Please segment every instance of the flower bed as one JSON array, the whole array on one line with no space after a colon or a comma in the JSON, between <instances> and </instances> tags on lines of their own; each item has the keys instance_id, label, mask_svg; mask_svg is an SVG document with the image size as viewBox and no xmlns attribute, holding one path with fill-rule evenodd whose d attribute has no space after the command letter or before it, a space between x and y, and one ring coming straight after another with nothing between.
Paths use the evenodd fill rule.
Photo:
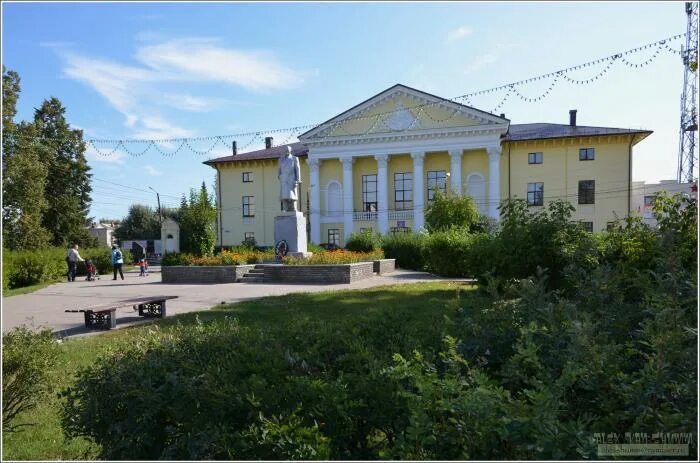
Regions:
<instances>
[{"instance_id":1,"label":"flower bed","mask_svg":"<svg viewBox=\"0 0 700 463\"><path fill-rule=\"evenodd\" d=\"M382 250L378 250L370 252L355 252L344 250L335 250L327 252L315 253L309 258L303 258L286 256L282 259L282 263L288 265L326 265L345 264L374 261L384 259L384 254Z\"/></svg>"},{"instance_id":2,"label":"flower bed","mask_svg":"<svg viewBox=\"0 0 700 463\"><path fill-rule=\"evenodd\" d=\"M225 251L213 256L196 256L184 253L178 253L166 254L162 261L163 267L172 266L217 266L254 264L273 261L275 260L274 252L270 251L265 252L261 251L250 250L248 251Z\"/></svg>"}]
</instances>

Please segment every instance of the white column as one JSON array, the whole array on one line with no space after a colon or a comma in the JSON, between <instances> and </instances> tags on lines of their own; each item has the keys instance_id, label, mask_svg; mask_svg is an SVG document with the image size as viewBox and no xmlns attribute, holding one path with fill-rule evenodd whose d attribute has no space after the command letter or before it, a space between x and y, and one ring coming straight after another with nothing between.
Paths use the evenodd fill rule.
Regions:
<instances>
[{"instance_id":1,"label":"white column","mask_svg":"<svg viewBox=\"0 0 700 463\"><path fill-rule=\"evenodd\" d=\"M354 224L353 219L354 212L353 195L353 175L352 166L354 162L354 158L350 157L351 158L342 158L341 161L343 168L343 204L344 226L344 239L346 243L353 231Z\"/></svg>"},{"instance_id":2,"label":"white column","mask_svg":"<svg viewBox=\"0 0 700 463\"><path fill-rule=\"evenodd\" d=\"M462 174L461 170L462 164L462 158L463 150L459 149L460 150L450 150L449 153L451 160L451 164L450 181L453 193L460 195L462 194Z\"/></svg>"},{"instance_id":3,"label":"white column","mask_svg":"<svg viewBox=\"0 0 700 463\"><path fill-rule=\"evenodd\" d=\"M415 152L410 154L413 160L413 230L417 231L424 226L425 192L424 181L424 162L425 152Z\"/></svg>"},{"instance_id":4,"label":"white column","mask_svg":"<svg viewBox=\"0 0 700 463\"><path fill-rule=\"evenodd\" d=\"M377 206L378 212L378 231L383 234L387 234L389 230L388 221L388 212L389 208L388 193L388 184L387 173L388 155L384 154L374 156L377 162L377 198L378 202Z\"/></svg>"},{"instance_id":5,"label":"white column","mask_svg":"<svg viewBox=\"0 0 700 463\"><path fill-rule=\"evenodd\" d=\"M316 244L321 244L321 232L320 219L321 215L320 204L320 182L319 169L320 161L317 159L308 159L307 162L309 167L310 181L310 213L311 236L310 236L312 242Z\"/></svg>"},{"instance_id":6,"label":"white column","mask_svg":"<svg viewBox=\"0 0 700 463\"><path fill-rule=\"evenodd\" d=\"M489 158L489 202L488 215L495 220L499 220L499 214L498 207L500 203L500 168L501 148L500 145L487 147L487 150Z\"/></svg>"}]
</instances>

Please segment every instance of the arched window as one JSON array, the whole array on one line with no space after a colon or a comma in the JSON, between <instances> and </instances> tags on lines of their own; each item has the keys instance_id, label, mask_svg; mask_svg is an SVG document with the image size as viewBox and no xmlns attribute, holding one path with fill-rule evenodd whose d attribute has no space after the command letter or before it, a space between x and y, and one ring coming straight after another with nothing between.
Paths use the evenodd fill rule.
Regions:
<instances>
[{"instance_id":1,"label":"arched window","mask_svg":"<svg viewBox=\"0 0 700 463\"><path fill-rule=\"evenodd\" d=\"M341 186L339 182L335 180L331 180L327 185L326 206L326 216L338 216L342 215L343 210L342 195L342 191Z\"/></svg>"},{"instance_id":2,"label":"arched window","mask_svg":"<svg viewBox=\"0 0 700 463\"><path fill-rule=\"evenodd\" d=\"M486 214L488 209L488 203L486 195L486 184L483 174L476 172L478 173L470 173L467 177L466 185L468 194L473 198L481 214Z\"/></svg>"}]
</instances>

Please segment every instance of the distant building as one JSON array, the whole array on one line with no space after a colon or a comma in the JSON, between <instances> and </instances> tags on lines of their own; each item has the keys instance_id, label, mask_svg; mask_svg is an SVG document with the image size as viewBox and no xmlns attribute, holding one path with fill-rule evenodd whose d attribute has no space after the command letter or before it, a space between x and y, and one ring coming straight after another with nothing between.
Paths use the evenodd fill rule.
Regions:
<instances>
[{"instance_id":1,"label":"distant building","mask_svg":"<svg viewBox=\"0 0 700 463\"><path fill-rule=\"evenodd\" d=\"M642 181L633 182L632 187L633 194L632 197L632 205L631 210L639 215L643 218L644 222L652 226L656 226L657 222L653 215L653 198L655 194L662 191L666 191L671 195L678 193L686 194L690 197L697 199L697 183L679 183L675 180L663 180L658 183L646 183Z\"/></svg>"},{"instance_id":2,"label":"distant building","mask_svg":"<svg viewBox=\"0 0 700 463\"><path fill-rule=\"evenodd\" d=\"M86 227L91 236L97 237L99 247L100 246L105 246L110 247L114 242L114 238L113 236L115 228L110 224L103 224L98 222L94 222L88 227Z\"/></svg>"}]
</instances>

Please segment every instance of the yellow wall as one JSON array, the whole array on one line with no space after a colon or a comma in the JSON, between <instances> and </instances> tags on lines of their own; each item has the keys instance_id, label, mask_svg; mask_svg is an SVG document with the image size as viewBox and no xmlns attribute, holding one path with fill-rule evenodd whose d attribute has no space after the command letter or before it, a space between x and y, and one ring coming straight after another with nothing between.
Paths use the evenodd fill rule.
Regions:
<instances>
[{"instance_id":1,"label":"yellow wall","mask_svg":"<svg viewBox=\"0 0 700 463\"><path fill-rule=\"evenodd\" d=\"M470 126L478 124L477 120L468 118L461 115L455 115L454 111L444 109L434 105L428 106L415 100L402 96L397 95L373 107L367 114L360 116L349 115L350 120L339 124L330 132L330 136L345 136L385 132L389 129L382 123L397 108L397 104L402 104L404 108L409 109L418 120L419 128L440 128Z\"/></svg>"},{"instance_id":2,"label":"yellow wall","mask_svg":"<svg viewBox=\"0 0 700 463\"><path fill-rule=\"evenodd\" d=\"M615 137L598 137L518 142L504 144L502 162L501 194L503 198L507 198L510 190L510 197L527 199L527 184L531 182L544 182L544 205L556 198L567 199L576 209L573 219L583 221L593 221L594 231L604 231L608 222L627 216L628 210L629 154L629 137L617 136ZM590 205L578 205L578 184L579 180L595 180L595 203ZM579 148L595 148L595 159L591 161L579 161ZM543 152L543 163L538 165L528 165L528 152ZM509 161L511 171L510 180L508 176L508 165Z\"/></svg>"},{"instance_id":3,"label":"yellow wall","mask_svg":"<svg viewBox=\"0 0 700 463\"><path fill-rule=\"evenodd\" d=\"M260 161L246 161L226 164L219 167L221 178L220 182L221 194L222 222L217 234L221 231L223 238L220 245L227 246L239 245L244 240L246 232L253 232L258 245L270 246L274 245L274 217L278 215L281 209L279 198L279 182L277 176L277 159ZM302 181L300 203L301 210L308 216L307 205L307 194L309 190L309 182L308 167L305 159L300 159ZM255 206L255 218L242 218L242 196L254 196ZM253 172L253 181L249 183L243 183L242 178L242 172ZM221 242L217 238L217 246Z\"/></svg>"}]
</instances>

